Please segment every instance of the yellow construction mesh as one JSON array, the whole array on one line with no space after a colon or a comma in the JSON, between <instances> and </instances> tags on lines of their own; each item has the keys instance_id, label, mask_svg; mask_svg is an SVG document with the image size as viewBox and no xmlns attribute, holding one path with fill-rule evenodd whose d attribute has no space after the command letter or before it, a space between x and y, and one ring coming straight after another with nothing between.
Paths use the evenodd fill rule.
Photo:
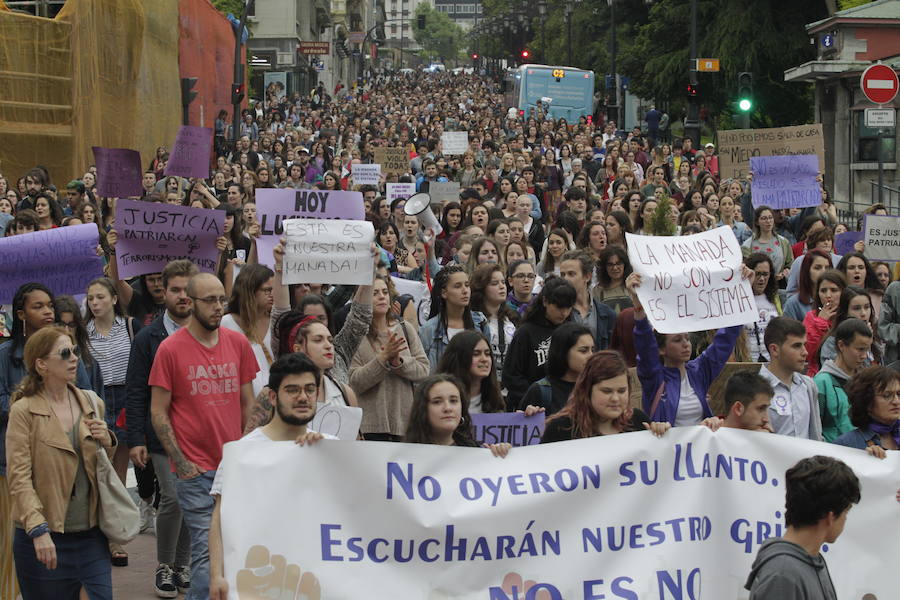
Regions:
<instances>
[{"instance_id":1,"label":"yellow construction mesh","mask_svg":"<svg viewBox=\"0 0 900 600\"><path fill-rule=\"evenodd\" d=\"M181 119L178 55L179 24L177 0L69 0L55 19L43 19L0 9L0 171L12 182L36 164L46 165L57 187L82 174L93 161L91 145L139 149L146 167L158 146L172 144Z\"/></svg>"}]
</instances>

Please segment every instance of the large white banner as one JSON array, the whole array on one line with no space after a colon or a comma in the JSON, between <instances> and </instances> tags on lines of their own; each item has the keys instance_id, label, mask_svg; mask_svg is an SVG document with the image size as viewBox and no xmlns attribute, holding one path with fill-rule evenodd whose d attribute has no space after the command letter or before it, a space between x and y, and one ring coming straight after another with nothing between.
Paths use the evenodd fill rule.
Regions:
<instances>
[{"instance_id":1,"label":"large white banner","mask_svg":"<svg viewBox=\"0 0 900 600\"><path fill-rule=\"evenodd\" d=\"M301 448L292 443L238 442L225 445L222 528L231 598L460 600L743 599L750 595L743 588L755 554L764 539L783 533L784 473L800 459L819 453L845 460L862 482L862 502L851 510L842 537L824 552L840 599L896 598L900 579L890 549L900 533L900 507L894 497L900 482L900 452L880 461L859 450L764 433L691 427L674 429L661 438L642 432L513 449L506 459L494 458L487 449L366 442L325 441Z\"/></svg>"},{"instance_id":2,"label":"large white banner","mask_svg":"<svg viewBox=\"0 0 900 600\"><path fill-rule=\"evenodd\" d=\"M730 227L723 226L694 235L669 237L626 234L629 260L633 270L642 275L642 283L637 289L637 294L654 329L661 333L680 333L714 329L755 322L759 316L750 282L741 278L742 252Z\"/></svg>"}]
</instances>

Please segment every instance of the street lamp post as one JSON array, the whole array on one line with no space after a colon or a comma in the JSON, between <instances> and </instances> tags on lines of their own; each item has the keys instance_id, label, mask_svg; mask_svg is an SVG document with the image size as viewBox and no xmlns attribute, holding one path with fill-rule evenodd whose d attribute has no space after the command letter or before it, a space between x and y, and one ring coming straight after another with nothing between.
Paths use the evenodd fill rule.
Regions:
<instances>
[{"instance_id":1,"label":"street lamp post","mask_svg":"<svg viewBox=\"0 0 900 600\"><path fill-rule=\"evenodd\" d=\"M567 24L567 50L568 60L567 65L571 67L573 63L572 50L572 15L574 7L572 1L570 0L565 4L565 16Z\"/></svg>"},{"instance_id":2,"label":"street lamp post","mask_svg":"<svg viewBox=\"0 0 900 600\"><path fill-rule=\"evenodd\" d=\"M234 76L232 88L233 120L232 118L232 142L235 147L239 136L240 118L240 106L245 94L244 71L242 67L241 58L242 37L249 9L253 4L255 0L246 0L243 7L240 20L234 29L235 41L234 70Z\"/></svg>"},{"instance_id":3,"label":"street lamp post","mask_svg":"<svg viewBox=\"0 0 900 600\"><path fill-rule=\"evenodd\" d=\"M541 58L544 63L547 63L547 56L545 32L546 28L546 22L547 4L546 0L540 0L538 3L538 11L541 22Z\"/></svg>"},{"instance_id":4,"label":"street lamp post","mask_svg":"<svg viewBox=\"0 0 900 600\"><path fill-rule=\"evenodd\" d=\"M699 101L696 95L691 94L688 98L687 115L684 128L684 137L692 139L693 144L693 148L698 149L700 145ZM689 80L694 89L697 90L698 80L698 76L696 68L697 48L697 31L698 25L697 4L697 0L691 0L690 56L691 61L689 75Z\"/></svg>"}]
</instances>

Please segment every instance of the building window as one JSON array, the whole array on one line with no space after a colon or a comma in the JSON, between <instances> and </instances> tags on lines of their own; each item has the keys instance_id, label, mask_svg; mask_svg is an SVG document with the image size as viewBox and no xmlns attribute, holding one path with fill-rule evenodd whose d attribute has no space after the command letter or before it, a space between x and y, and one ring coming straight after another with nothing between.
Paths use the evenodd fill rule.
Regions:
<instances>
[{"instance_id":1,"label":"building window","mask_svg":"<svg viewBox=\"0 0 900 600\"><path fill-rule=\"evenodd\" d=\"M856 110L857 129L856 162L878 162L880 149L882 161L892 163L896 161L896 147L895 140L896 132L894 127L878 128L865 127L865 110Z\"/></svg>"}]
</instances>

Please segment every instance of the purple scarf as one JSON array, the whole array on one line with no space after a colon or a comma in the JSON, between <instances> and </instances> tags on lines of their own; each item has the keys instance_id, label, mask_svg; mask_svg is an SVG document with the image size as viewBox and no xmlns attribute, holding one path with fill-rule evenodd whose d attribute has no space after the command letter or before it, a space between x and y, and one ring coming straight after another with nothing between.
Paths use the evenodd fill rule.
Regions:
<instances>
[{"instance_id":1,"label":"purple scarf","mask_svg":"<svg viewBox=\"0 0 900 600\"><path fill-rule=\"evenodd\" d=\"M873 421L870 424L870 429L874 432L881 435L890 434L896 444L900 447L900 420L896 420L892 425L885 425L885 424Z\"/></svg>"}]
</instances>

